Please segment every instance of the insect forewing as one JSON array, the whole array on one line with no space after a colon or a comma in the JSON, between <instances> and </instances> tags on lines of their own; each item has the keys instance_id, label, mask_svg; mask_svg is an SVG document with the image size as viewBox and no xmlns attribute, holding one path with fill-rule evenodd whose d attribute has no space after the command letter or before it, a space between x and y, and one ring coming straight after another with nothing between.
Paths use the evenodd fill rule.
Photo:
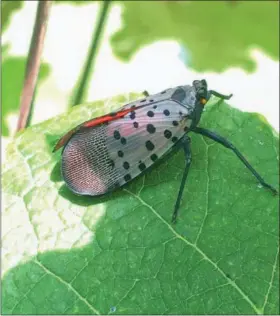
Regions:
<instances>
[{"instance_id":1,"label":"insect forewing","mask_svg":"<svg viewBox=\"0 0 280 316\"><path fill-rule=\"evenodd\" d=\"M82 128L75 134L71 138L64 148L62 156L62 174L65 181L70 188L76 193L86 195L100 195L109 192L133 179L154 163L158 159L162 157L185 133L190 124L190 120L185 117L190 113L187 108L172 100L166 100L151 102L144 107L137 108L120 119L103 123L93 127Z\"/></svg>"}]
</instances>

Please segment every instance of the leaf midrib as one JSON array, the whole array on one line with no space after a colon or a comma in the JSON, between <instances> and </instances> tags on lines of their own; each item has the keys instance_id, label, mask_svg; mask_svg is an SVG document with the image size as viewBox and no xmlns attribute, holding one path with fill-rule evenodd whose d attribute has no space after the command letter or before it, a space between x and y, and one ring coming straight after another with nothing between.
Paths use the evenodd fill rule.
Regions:
<instances>
[{"instance_id":1,"label":"leaf midrib","mask_svg":"<svg viewBox=\"0 0 280 316\"><path fill-rule=\"evenodd\" d=\"M167 227L177 238L181 240L196 251L207 261L224 277L231 286L237 290L242 297L242 298L246 300L256 313L257 314L262 314L262 311L256 307L256 306L240 287L232 280L228 279L225 272L213 261L195 244L191 242L186 238L181 235L162 217L160 215L153 207L144 201L141 197L126 189L123 190L125 191L134 197L139 200L140 203L150 209Z\"/></svg>"}]
</instances>

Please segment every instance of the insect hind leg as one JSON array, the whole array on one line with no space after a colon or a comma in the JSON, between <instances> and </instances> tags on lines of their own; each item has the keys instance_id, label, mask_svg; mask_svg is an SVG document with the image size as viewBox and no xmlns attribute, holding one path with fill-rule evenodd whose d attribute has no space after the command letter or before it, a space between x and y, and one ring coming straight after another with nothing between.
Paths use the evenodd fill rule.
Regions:
<instances>
[{"instance_id":1,"label":"insect hind leg","mask_svg":"<svg viewBox=\"0 0 280 316\"><path fill-rule=\"evenodd\" d=\"M185 168L183 174L183 176L181 182L180 187L175 206L174 211L172 217L172 223L176 223L176 221L178 214L180 204L182 197L183 192L187 178L189 170L191 163L192 158L191 153L191 146L190 148L191 139L187 136L185 135L182 140L181 143L181 147L182 145L185 154L186 162Z\"/></svg>"},{"instance_id":2,"label":"insect hind leg","mask_svg":"<svg viewBox=\"0 0 280 316\"><path fill-rule=\"evenodd\" d=\"M251 165L236 147L230 142L225 138L213 132L203 128L197 127L196 127L192 130L196 133L200 134L209 138L221 144L227 148L232 150L243 163L251 172L258 180L263 187L265 187L270 190L275 194L278 194L278 191L273 187L269 184L265 182L265 181L260 175Z\"/></svg>"}]
</instances>

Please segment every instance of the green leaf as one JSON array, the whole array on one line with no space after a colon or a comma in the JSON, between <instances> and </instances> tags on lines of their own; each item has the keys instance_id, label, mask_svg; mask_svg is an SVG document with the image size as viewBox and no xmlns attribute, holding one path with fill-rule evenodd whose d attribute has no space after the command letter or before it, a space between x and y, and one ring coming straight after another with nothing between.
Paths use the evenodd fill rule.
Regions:
<instances>
[{"instance_id":1,"label":"green leaf","mask_svg":"<svg viewBox=\"0 0 280 316\"><path fill-rule=\"evenodd\" d=\"M99 102L75 107L68 113L31 127L20 133L7 148L7 161L3 169L3 198L5 207L2 213L3 227L2 254L2 314L237 314L277 314L279 310L278 239L278 198L256 184L256 180L229 150L198 135L192 135L193 161L180 210L178 223L174 226L170 222L185 162L183 153L179 152L144 176L133 182L128 186L102 198L80 197L72 194L61 181L59 169L60 152L52 153L52 149L58 138L75 125L128 101L126 97L117 97L103 103ZM277 186L278 176L278 137L264 119L258 114L243 113L223 103L214 103L207 107L200 125L216 131L232 140L270 184Z\"/></svg>"},{"instance_id":2,"label":"green leaf","mask_svg":"<svg viewBox=\"0 0 280 316\"><path fill-rule=\"evenodd\" d=\"M19 109L20 102L20 98L23 86L24 78L26 63L26 58L22 57L8 57L4 59L2 66L2 136L8 136L12 133L9 130L7 122L7 116L10 114L18 113ZM49 65L45 63L42 63L40 69L38 80L38 85L43 80L49 75L50 69Z\"/></svg>"},{"instance_id":3,"label":"green leaf","mask_svg":"<svg viewBox=\"0 0 280 316\"><path fill-rule=\"evenodd\" d=\"M16 11L22 8L24 1L9 1L5 0L7 1L1 1L1 25L2 35L10 21L12 14Z\"/></svg>"},{"instance_id":4,"label":"green leaf","mask_svg":"<svg viewBox=\"0 0 280 316\"><path fill-rule=\"evenodd\" d=\"M75 5L80 6L88 4L90 2L87 0L83 0L85 1L79 0L75 0L77 1L71 0L55 0L54 3L55 4L60 4ZM90 1L93 2L94 2L94 0Z\"/></svg>"},{"instance_id":5,"label":"green leaf","mask_svg":"<svg viewBox=\"0 0 280 316\"><path fill-rule=\"evenodd\" d=\"M123 60L129 60L142 47L159 40L174 40L179 42L187 55L186 63L198 71L214 71L221 72L229 67L238 66L250 71L254 70L256 64L250 55L250 49L256 47L261 49L275 59L279 60L279 19L278 15L279 9L279 1L238 1L234 5L228 1L145 1L122 1L123 8L123 27L112 37L111 41L114 53Z\"/></svg>"}]
</instances>

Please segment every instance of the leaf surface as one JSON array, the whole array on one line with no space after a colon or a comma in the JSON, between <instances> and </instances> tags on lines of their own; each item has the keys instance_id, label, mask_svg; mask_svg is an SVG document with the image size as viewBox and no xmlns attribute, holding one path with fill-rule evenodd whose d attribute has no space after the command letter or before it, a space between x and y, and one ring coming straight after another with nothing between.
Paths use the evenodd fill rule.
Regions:
<instances>
[{"instance_id":1,"label":"leaf surface","mask_svg":"<svg viewBox=\"0 0 280 316\"><path fill-rule=\"evenodd\" d=\"M136 97L135 93L127 97L117 97L105 102L96 102L75 107L68 113L31 127L20 133L8 147L6 163L3 169L2 185L4 208L2 213L2 314L225 314L275 314L279 313L278 236L278 198L259 186L253 177L231 152L218 144L197 135L192 135L193 161L185 190L177 224L171 225L171 216L178 191L184 166L184 154L179 152L144 176L122 189L102 198L79 197L70 192L61 181L59 168L60 152L52 153L52 149L58 138L79 123L117 107ZM209 128L230 139L269 183L278 186L278 136L260 115L240 112L224 103L211 102L204 114L200 126Z\"/></svg>"}]
</instances>

